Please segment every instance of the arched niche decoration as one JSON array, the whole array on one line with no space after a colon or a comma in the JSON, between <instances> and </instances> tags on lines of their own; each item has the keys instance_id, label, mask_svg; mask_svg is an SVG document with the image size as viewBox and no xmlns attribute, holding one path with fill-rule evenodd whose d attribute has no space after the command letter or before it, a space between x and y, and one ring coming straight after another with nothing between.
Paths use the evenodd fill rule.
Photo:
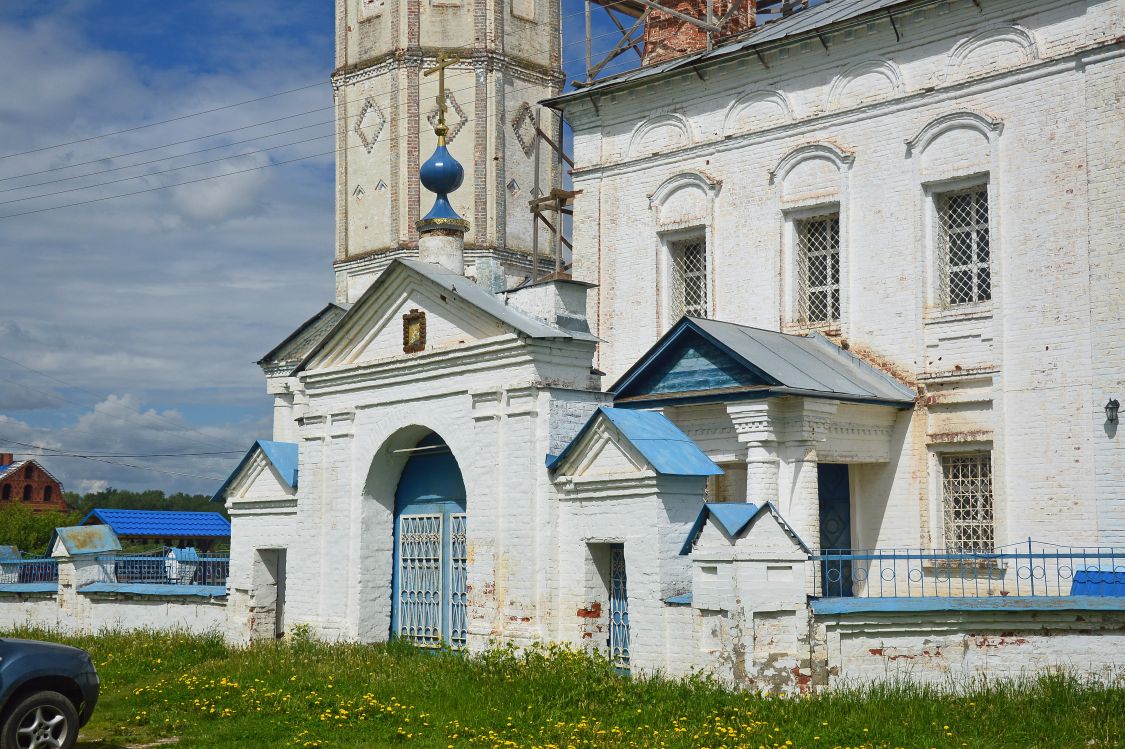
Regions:
<instances>
[{"instance_id":1,"label":"arched niche decoration","mask_svg":"<svg viewBox=\"0 0 1125 749\"><path fill-rule=\"evenodd\" d=\"M922 178L929 179L949 175L966 174L990 170L997 141L1003 129L1002 121L977 112L963 110L940 116L927 124L912 138L906 141L906 157L917 160Z\"/></svg>"},{"instance_id":2,"label":"arched niche decoration","mask_svg":"<svg viewBox=\"0 0 1125 749\"><path fill-rule=\"evenodd\" d=\"M653 211L657 225L662 230L666 230L694 226L709 225L715 200L721 188L722 182L698 172L684 172L665 180L650 196L650 206Z\"/></svg>"},{"instance_id":3,"label":"arched niche decoration","mask_svg":"<svg viewBox=\"0 0 1125 749\"><path fill-rule=\"evenodd\" d=\"M957 43L951 51L945 67L944 83L980 76L1030 63L1040 58L1039 45L1031 32L1019 25L1012 24L987 29Z\"/></svg>"},{"instance_id":4,"label":"arched niche decoration","mask_svg":"<svg viewBox=\"0 0 1125 749\"><path fill-rule=\"evenodd\" d=\"M829 143L816 143L802 146L787 153L769 173L769 184L780 186L782 200L799 200L812 197L827 197L844 192L844 181L854 162L855 155Z\"/></svg>"},{"instance_id":5,"label":"arched niche decoration","mask_svg":"<svg viewBox=\"0 0 1125 749\"><path fill-rule=\"evenodd\" d=\"M683 116L676 114L664 114L651 117L638 125L630 139L627 154L628 158L636 158L674 150L691 145L694 141L689 123Z\"/></svg>"},{"instance_id":6,"label":"arched niche decoration","mask_svg":"<svg viewBox=\"0 0 1125 749\"><path fill-rule=\"evenodd\" d=\"M763 89L748 92L739 97L730 105L724 118L723 135L726 136L766 129L791 122L794 118L793 107L788 97L780 91Z\"/></svg>"},{"instance_id":7,"label":"arched niche decoration","mask_svg":"<svg viewBox=\"0 0 1125 749\"><path fill-rule=\"evenodd\" d=\"M843 70L833 81L829 89L828 106L830 110L859 106L892 98L903 93L905 88L901 70L892 60L880 57L854 63Z\"/></svg>"}]
</instances>

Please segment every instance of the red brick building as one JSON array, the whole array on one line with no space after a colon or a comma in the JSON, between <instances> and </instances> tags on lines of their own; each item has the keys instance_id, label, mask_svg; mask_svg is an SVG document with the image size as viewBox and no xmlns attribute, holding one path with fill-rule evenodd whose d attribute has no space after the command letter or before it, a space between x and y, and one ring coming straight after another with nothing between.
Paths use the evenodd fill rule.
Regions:
<instances>
[{"instance_id":1,"label":"red brick building","mask_svg":"<svg viewBox=\"0 0 1125 749\"><path fill-rule=\"evenodd\" d=\"M19 503L36 511L68 511L63 498L63 487L59 481L34 460L15 461L11 453L0 453L0 508L13 503Z\"/></svg>"}]
</instances>

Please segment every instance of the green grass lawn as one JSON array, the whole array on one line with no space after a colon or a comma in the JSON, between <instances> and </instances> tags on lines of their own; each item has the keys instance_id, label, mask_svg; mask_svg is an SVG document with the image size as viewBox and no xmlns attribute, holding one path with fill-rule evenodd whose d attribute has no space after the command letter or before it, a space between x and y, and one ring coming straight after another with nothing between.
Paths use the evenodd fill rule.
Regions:
<instances>
[{"instance_id":1,"label":"green grass lawn","mask_svg":"<svg viewBox=\"0 0 1125 749\"><path fill-rule=\"evenodd\" d=\"M864 747L1041 749L1118 747L1125 741L1125 680L1110 688L1056 676L1022 684L982 683L958 692L897 685L797 699L766 698L727 690L707 680L628 679L617 676L605 662L564 650L544 650L518 655L501 650L469 657L444 653L425 653L403 645L326 645L309 642L267 644L244 649L230 649L217 637L144 633L65 636L39 631L9 632L10 636L62 641L91 651L102 679L102 695L94 718L82 733L81 747L119 747L176 738L180 747L559 747L727 747Z\"/></svg>"}]
</instances>

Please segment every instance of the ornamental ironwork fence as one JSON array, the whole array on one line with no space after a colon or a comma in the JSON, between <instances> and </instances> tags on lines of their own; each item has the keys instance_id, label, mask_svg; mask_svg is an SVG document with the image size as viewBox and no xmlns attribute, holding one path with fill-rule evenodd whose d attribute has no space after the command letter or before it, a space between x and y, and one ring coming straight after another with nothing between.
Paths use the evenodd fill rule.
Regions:
<instances>
[{"instance_id":1,"label":"ornamental ironwork fence","mask_svg":"<svg viewBox=\"0 0 1125 749\"><path fill-rule=\"evenodd\" d=\"M58 581L58 560L48 557L27 557L0 560L0 584L52 583Z\"/></svg>"},{"instance_id":2,"label":"ornamental ironwork fence","mask_svg":"<svg viewBox=\"0 0 1125 749\"><path fill-rule=\"evenodd\" d=\"M192 548L184 549L163 548L154 551L127 555L110 555L99 557L99 582L141 584L194 585L221 586L226 584L229 571L229 556L199 552Z\"/></svg>"},{"instance_id":3,"label":"ornamental ironwork fence","mask_svg":"<svg viewBox=\"0 0 1125 749\"><path fill-rule=\"evenodd\" d=\"M1064 596L1125 596L1125 547L1071 547L1030 540L1000 547L990 551L960 551L948 549L905 549L825 550L809 559L810 584L817 597L974 597L1007 596L1059 597Z\"/></svg>"}]
</instances>

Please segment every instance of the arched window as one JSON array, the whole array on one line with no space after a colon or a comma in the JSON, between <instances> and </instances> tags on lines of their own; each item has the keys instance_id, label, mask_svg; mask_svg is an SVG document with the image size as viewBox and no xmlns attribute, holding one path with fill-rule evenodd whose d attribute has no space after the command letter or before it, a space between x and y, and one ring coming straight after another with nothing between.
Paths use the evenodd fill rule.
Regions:
<instances>
[{"instance_id":1,"label":"arched window","mask_svg":"<svg viewBox=\"0 0 1125 749\"><path fill-rule=\"evenodd\" d=\"M26 484L23 489L22 497L23 501L27 502L31 501L32 497L32 487L30 484Z\"/></svg>"},{"instance_id":2,"label":"arched window","mask_svg":"<svg viewBox=\"0 0 1125 749\"><path fill-rule=\"evenodd\" d=\"M11 499L12 488L11 484L5 483L0 490L0 497L3 501L7 501Z\"/></svg>"},{"instance_id":3,"label":"arched window","mask_svg":"<svg viewBox=\"0 0 1125 749\"><path fill-rule=\"evenodd\" d=\"M29 464L25 467L24 471L24 475L26 479L30 480L33 476L33 466Z\"/></svg>"},{"instance_id":4,"label":"arched window","mask_svg":"<svg viewBox=\"0 0 1125 749\"><path fill-rule=\"evenodd\" d=\"M43 502L50 502L53 498L53 486L48 485L43 488Z\"/></svg>"}]
</instances>

